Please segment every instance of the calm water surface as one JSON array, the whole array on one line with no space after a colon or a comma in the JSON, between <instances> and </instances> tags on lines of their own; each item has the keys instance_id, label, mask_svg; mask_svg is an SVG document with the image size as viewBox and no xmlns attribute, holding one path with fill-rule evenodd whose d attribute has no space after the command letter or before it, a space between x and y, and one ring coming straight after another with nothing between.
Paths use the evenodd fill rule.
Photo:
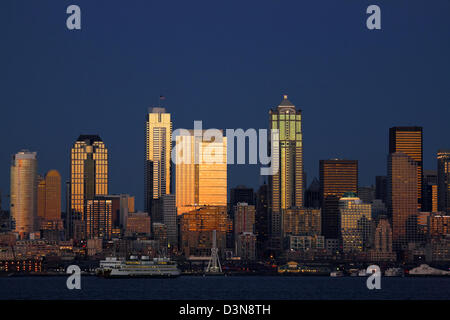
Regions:
<instances>
[{"instance_id":1,"label":"calm water surface","mask_svg":"<svg viewBox=\"0 0 450 320\"><path fill-rule=\"evenodd\" d=\"M18 277L0 278L0 299L140 299L234 299L240 300L251 299L259 300L264 299L408 299L441 299L450 300L450 278L382 278L381 282L382 290L367 290L365 277L343 277L339 278L319 277L243 276L211 277L182 276L174 279L106 279L89 276L82 277L81 290L68 290L66 286L67 277Z\"/></svg>"}]
</instances>

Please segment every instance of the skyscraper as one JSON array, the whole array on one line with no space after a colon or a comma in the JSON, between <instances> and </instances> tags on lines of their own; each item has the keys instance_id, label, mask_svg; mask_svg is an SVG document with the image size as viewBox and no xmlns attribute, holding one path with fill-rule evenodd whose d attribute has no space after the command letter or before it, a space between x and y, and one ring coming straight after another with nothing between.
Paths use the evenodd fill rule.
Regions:
<instances>
[{"instance_id":1,"label":"skyscraper","mask_svg":"<svg viewBox=\"0 0 450 320\"><path fill-rule=\"evenodd\" d=\"M389 131L389 153L402 153L408 156L413 160L417 162L417 199L418 207L420 210L422 201L423 167L423 132L422 127L392 127Z\"/></svg>"},{"instance_id":2,"label":"skyscraper","mask_svg":"<svg viewBox=\"0 0 450 320\"><path fill-rule=\"evenodd\" d=\"M71 167L70 190L70 196L69 233L73 236L74 230L80 231L85 229L84 219L85 221L84 213L85 201L89 199L92 200L95 196L108 194L108 151L104 143L98 135L80 135L71 150Z\"/></svg>"},{"instance_id":3,"label":"skyscraper","mask_svg":"<svg viewBox=\"0 0 450 320\"><path fill-rule=\"evenodd\" d=\"M418 163L407 155L403 153L396 152L389 155L388 160L388 213L392 219L393 235L393 239L396 249L400 249L405 248L408 242L415 239L407 239L407 225L413 223L417 217L418 212L417 203L417 190L418 186L417 181Z\"/></svg>"},{"instance_id":4,"label":"skyscraper","mask_svg":"<svg viewBox=\"0 0 450 320\"><path fill-rule=\"evenodd\" d=\"M171 193L171 157L172 135L172 129L171 114L166 112L165 108L157 107L153 107L147 115L146 130L145 180L144 190L145 202L145 209L150 215L152 212L152 201L159 198L163 195Z\"/></svg>"},{"instance_id":5,"label":"skyscraper","mask_svg":"<svg viewBox=\"0 0 450 320\"><path fill-rule=\"evenodd\" d=\"M282 211L292 207L303 207L303 202L304 190L302 131L302 119L301 110L297 109L288 99L287 95L284 95L283 100L277 108L269 111L270 130L279 130L279 141L270 143L277 143L273 147L274 150L278 150L278 155L279 171L269 177L269 184L270 194L269 201L270 223L270 229L269 248L275 251L281 250L282 244Z\"/></svg>"},{"instance_id":6,"label":"skyscraper","mask_svg":"<svg viewBox=\"0 0 450 320\"><path fill-rule=\"evenodd\" d=\"M57 170L51 170L46 174L45 179L40 177L38 185L38 216L40 220L40 229L62 229L61 210L61 176Z\"/></svg>"},{"instance_id":7,"label":"skyscraper","mask_svg":"<svg viewBox=\"0 0 450 320\"><path fill-rule=\"evenodd\" d=\"M348 160L332 159L330 160L319 160L320 189L322 206L322 235L329 239L339 239L339 233L340 227L339 218L340 214L339 207L339 199L347 192L352 192L356 194L358 191L358 160Z\"/></svg>"},{"instance_id":8,"label":"skyscraper","mask_svg":"<svg viewBox=\"0 0 450 320\"><path fill-rule=\"evenodd\" d=\"M32 233L38 230L37 227L37 156L36 152L21 151L13 156L11 168L11 193L10 208L11 216L15 224L15 228L14 231L18 233L21 238L27 238L31 232Z\"/></svg>"},{"instance_id":9,"label":"skyscraper","mask_svg":"<svg viewBox=\"0 0 450 320\"><path fill-rule=\"evenodd\" d=\"M450 215L450 150L439 150L437 154L438 168L437 174L438 194L438 210L445 212Z\"/></svg>"},{"instance_id":10,"label":"skyscraper","mask_svg":"<svg viewBox=\"0 0 450 320\"><path fill-rule=\"evenodd\" d=\"M208 138L204 136L194 136L195 130L190 130L176 137L176 203L178 216L202 206L227 206L227 138L223 137L216 141L214 137Z\"/></svg>"}]
</instances>

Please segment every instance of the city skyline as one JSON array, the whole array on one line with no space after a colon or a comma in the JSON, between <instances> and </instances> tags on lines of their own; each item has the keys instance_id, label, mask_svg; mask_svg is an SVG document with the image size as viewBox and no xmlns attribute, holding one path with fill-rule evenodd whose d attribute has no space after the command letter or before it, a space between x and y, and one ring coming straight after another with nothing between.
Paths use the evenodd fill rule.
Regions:
<instances>
[{"instance_id":1,"label":"city skyline","mask_svg":"<svg viewBox=\"0 0 450 320\"><path fill-rule=\"evenodd\" d=\"M0 79L3 90L1 105L5 122L0 128L0 136L14 136L3 141L0 156L0 189L3 195L8 193L9 167L11 155L24 148L38 152L40 173L55 169L61 173L63 182L69 178L68 143L82 133L98 133L108 145L111 155L110 189L113 194L127 191L136 196L137 207L143 208L143 139L146 109L157 104L160 95L166 96L165 105L174 116L173 127L191 128L194 120L203 120L206 127L267 128L267 110L279 103L280 94L288 94L304 114L304 166L309 183L318 173L318 160L338 157L359 160L361 185L372 184L375 175L386 175L387 129L394 126L422 126L424 130L424 169L436 169L435 153L441 148L448 148L443 133L449 113L448 83L450 46L447 40L449 3L445 1L435 1L433 6L423 6L419 1L409 1L408 6L383 1L383 29L374 33L365 28L365 3L336 3L329 1L281 4L265 1L259 2L257 8L245 2L237 11L232 4L223 4L220 10L209 4L184 4L175 12L169 4L136 2L125 10L118 3L82 2L83 28L79 33L68 31L64 23L66 5L45 0L21 6L11 1L1 2L0 21L7 45L0 54L5 70ZM245 183L256 190L261 183L258 167L233 165L229 171L229 187Z\"/></svg>"}]
</instances>

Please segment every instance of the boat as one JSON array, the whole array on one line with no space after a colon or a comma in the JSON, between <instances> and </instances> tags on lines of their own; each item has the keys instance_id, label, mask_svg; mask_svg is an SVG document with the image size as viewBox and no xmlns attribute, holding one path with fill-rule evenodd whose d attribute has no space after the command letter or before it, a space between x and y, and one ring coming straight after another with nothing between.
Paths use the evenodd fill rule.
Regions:
<instances>
[{"instance_id":1,"label":"boat","mask_svg":"<svg viewBox=\"0 0 450 320\"><path fill-rule=\"evenodd\" d=\"M306 265L302 265L295 261L291 261L284 265L278 266L277 270L278 274L285 275L289 275L310 276L314 276L329 275L330 271L328 267L324 266Z\"/></svg>"},{"instance_id":2,"label":"boat","mask_svg":"<svg viewBox=\"0 0 450 320\"><path fill-rule=\"evenodd\" d=\"M342 271L336 270L338 271L333 271L330 273L330 277L340 277L344 276L344 273Z\"/></svg>"},{"instance_id":3,"label":"boat","mask_svg":"<svg viewBox=\"0 0 450 320\"><path fill-rule=\"evenodd\" d=\"M364 277L368 276L367 270L366 269L362 269L358 271L358 276L360 277Z\"/></svg>"},{"instance_id":4,"label":"boat","mask_svg":"<svg viewBox=\"0 0 450 320\"><path fill-rule=\"evenodd\" d=\"M404 272L402 268L389 268L385 270L384 275L388 277L395 277L404 276Z\"/></svg>"},{"instance_id":5,"label":"boat","mask_svg":"<svg viewBox=\"0 0 450 320\"><path fill-rule=\"evenodd\" d=\"M436 268L430 267L429 265L425 264L421 264L420 266L409 270L408 274L411 276L450 276L450 271L441 270Z\"/></svg>"},{"instance_id":6,"label":"boat","mask_svg":"<svg viewBox=\"0 0 450 320\"><path fill-rule=\"evenodd\" d=\"M166 278L179 276L181 272L178 268L176 262L172 261L168 258L165 257L161 258L155 258L150 260L148 256L142 256L140 260L137 256L132 256L128 259L122 259L115 257L106 257L105 260L101 260L99 268L96 269L96 275L101 277L110 278L156 277L161 277Z\"/></svg>"}]
</instances>

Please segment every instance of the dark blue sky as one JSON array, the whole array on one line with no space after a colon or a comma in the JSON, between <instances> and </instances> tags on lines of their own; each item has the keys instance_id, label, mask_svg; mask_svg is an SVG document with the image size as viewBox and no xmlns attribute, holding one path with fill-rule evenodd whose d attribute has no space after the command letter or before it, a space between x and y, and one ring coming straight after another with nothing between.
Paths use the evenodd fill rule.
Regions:
<instances>
[{"instance_id":1,"label":"dark blue sky","mask_svg":"<svg viewBox=\"0 0 450 320\"><path fill-rule=\"evenodd\" d=\"M289 94L289 99L303 110L304 160L309 182L318 174L318 160L336 157L359 160L360 186L373 183L375 175L386 174L388 127L399 125L419 125L424 127L424 169L435 169L435 152L442 147L450 147L448 128L450 116L450 0L394 1L333 0L287 1L161 1L41 0L37 1L1 0L0 5L0 138L0 191L9 194L9 170L11 155L24 148L38 152L39 172L58 169L64 180L69 179L69 154L71 146L80 133L98 133L108 146L110 157L110 193L129 193L137 196L137 206L141 209L143 200L144 127L147 107L157 103L160 94L167 96L166 105L173 116L174 128L192 128L194 120L203 120L205 127L228 128L266 128L268 124L268 109L280 103L283 93ZM261 180L257 166L236 166L229 167L229 187L241 184L257 187ZM370 31L365 28L366 7L377 3L382 9L382 31ZM82 31L69 31L66 27L66 7L71 4L80 5L82 12Z\"/></svg>"}]
</instances>

